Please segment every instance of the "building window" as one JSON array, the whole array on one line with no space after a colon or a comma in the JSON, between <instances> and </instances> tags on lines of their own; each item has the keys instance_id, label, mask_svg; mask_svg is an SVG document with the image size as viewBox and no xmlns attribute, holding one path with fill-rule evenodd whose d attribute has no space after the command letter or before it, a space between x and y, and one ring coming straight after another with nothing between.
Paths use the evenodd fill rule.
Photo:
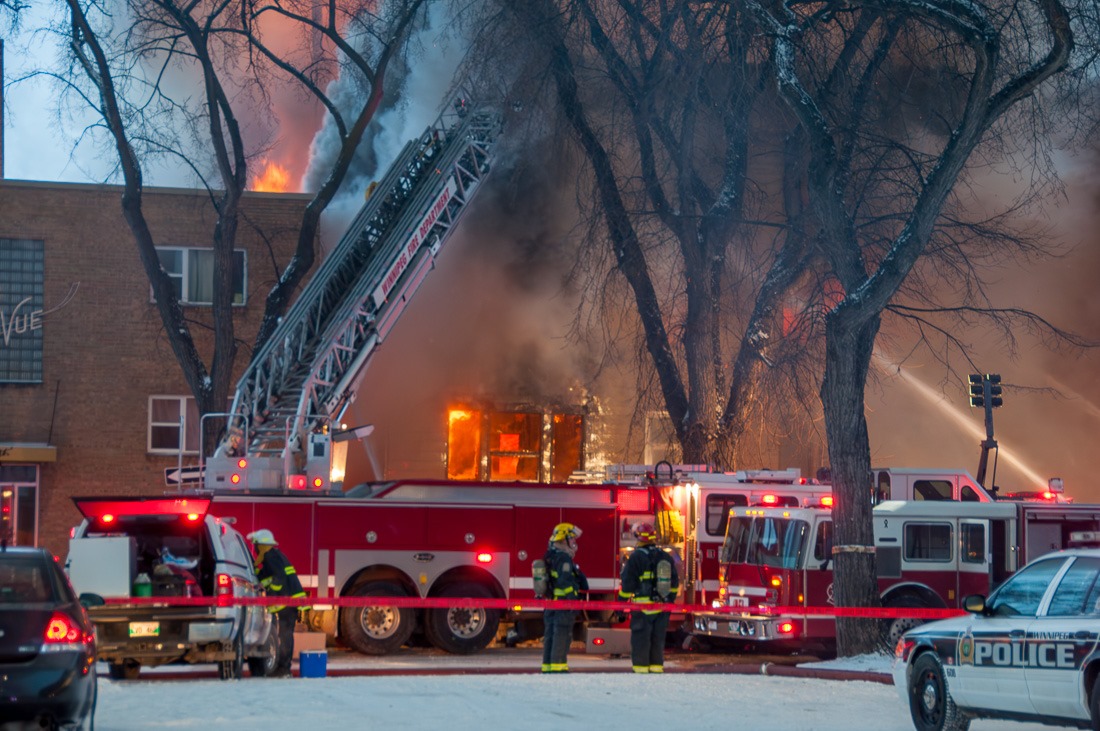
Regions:
<instances>
[{"instance_id":1,"label":"building window","mask_svg":"<svg viewBox=\"0 0 1100 731\"><path fill-rule=\"evenodd\" d=\"M541 450L542 415L538 413L523 413L495 412L490 415L489 428L489 447L490 469L489 479L496 481L538 481Z\"/></svg>"},{"instance_id":2,"label":"building window","mask_svg":"<svg viewBox=\"0 0 1100 731\"><path fill-rule=\"evenodd\" d=\"M212 249L173 247L162 247L157 249L161 265L172 281L181 304L190 305L211 305L213 300L214 266L214 253ZM234 249L233 305L244 305L246 288L246 252Z\"/></svg>"},{"instance_id":3,"label":"building window","mask_svg":"<svg viewBox=\"0 0 1100 731\"><path fill-rule=\"evenodd\" d=\"M42 383L42 367L44 287L44 244L40 240L6 239L0 238L0 330L0 382L19 383Z\"/></svg>"},{"instance_id":4,"label":"building window","mask_svg":"<svg viewBox=\"0 0 1100 731\"><path fill-rule=\"evenodd\" d=\"M474 480L478 479L481 436L481 411L463 408L452 408L448 413L447 478L453 480Z\"/></svg>"},{"instance_id":5,"label":"building window","mask_svg":"<svg viewBox=\"0 0 1100 731\"><path fill-rule=\"evenodd\" d=\"M584 420L581 414L553 414L551 421L551 482L567 482L574 473L583 470L583 452Z\"/></svg>"},{"instance_id":6,"label":"building window","mask_svg":"<svg viewBox=\"0 0 1100 731\"><path fill-rule=\"evenodd\" d=\"M152 454L179 454L182 448L183 454L198 454L200 450L200 419L195 398L186 396L152 396L149 400L148 452Z\"/></svg>"}]
</instances>

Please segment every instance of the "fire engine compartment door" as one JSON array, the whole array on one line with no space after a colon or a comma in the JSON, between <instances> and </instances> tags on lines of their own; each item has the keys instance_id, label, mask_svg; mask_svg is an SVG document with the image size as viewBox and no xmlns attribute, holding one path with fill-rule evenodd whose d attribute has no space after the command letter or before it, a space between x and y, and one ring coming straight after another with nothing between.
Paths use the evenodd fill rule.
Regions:
<instances>
[{"instance_id":1,"label":"fire engine compartment door","mask_svg":"<svg viewBox=\"0 0 1100 731\"><path fill-rule=\"evenodd\" d=\"M971 594L988 595L991 589L991 527L988 520L977 520L963 519L959 521L958 538L958 593L949 604L960 605L963 598Z\"/></svg>"}]
</instances>

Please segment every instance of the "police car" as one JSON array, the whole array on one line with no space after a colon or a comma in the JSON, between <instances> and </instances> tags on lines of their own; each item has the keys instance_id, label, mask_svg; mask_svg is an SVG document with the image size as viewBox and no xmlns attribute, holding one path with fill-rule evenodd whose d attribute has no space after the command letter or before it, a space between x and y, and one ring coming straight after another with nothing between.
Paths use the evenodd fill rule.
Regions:
<instances>
[{"instance_id":1,"label":"police car","mask_svg":"<svg viewBox=\"0 0 1100 731\"><path fill-rule=\"evenodd\" d=\"M906 632L896 647L893 674L896 688L909 707L917 731L965 731L974 718L1002 718L1100 730L1100 549L1069 549L1039 557L1012 576L989 597L969 596L964 600L967 615L926 624Z\"/></svg>"}]
</instances>

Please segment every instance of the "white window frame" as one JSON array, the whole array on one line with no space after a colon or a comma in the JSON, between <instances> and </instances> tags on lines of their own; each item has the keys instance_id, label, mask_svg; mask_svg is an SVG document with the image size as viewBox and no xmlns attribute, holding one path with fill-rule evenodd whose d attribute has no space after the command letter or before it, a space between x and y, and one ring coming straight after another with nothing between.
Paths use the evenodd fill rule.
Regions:
<instances>
[{"instance_id":1,"label":"white window frame","mask_svg":"<svg viewBox=\"0 0 1100 731\"><path fill-rule=\"evenodd\" d=\"M191 273L190 252L206 252L213 257L213 247L203 247L161 246L157 247L158 257L161 252L180 252L180 271L171 271L161 263L169 277L180 282L180 304L188 306L211 306L213 302L190 300L188 297L193 277L198 275ZM241 255L242 276L241 291L234 293L233 307L242 307L247 304L248 280L248 259L247 250L236 248L233 255ZM150 288L150 301L154 302L155 298Z\"/></svg>"},{"instance_id":2,"label":"white window frame","mask_svg":"<svg viewBox=\"0 0 1100 731\"><path fill-rule=\"evenodd\" d=\"M189 406L194 404L195 399L191 396L168 395L158 394L149 396L147 414L147 453L159 455L170 455L175 456L181 454L181 446L183 455L197 455L201 451L199 424L192 425L188 422ZM175 401L178 405L177 412L182 415L182 420L174 422L153 422L153 406L155 401ZM175 448L153 447L153 434L154 428L174 428L179 430L178 435L183 444L178 441ZM194 428L196 435L194 449L187 449L187 433Z\"/></svg>"}]
</instances>

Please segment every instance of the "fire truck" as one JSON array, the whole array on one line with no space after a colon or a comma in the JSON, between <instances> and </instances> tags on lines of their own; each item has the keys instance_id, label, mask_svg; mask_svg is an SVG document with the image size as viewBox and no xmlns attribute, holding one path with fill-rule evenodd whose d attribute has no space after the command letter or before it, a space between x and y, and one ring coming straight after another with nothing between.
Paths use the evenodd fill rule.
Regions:
<instances>
[{"instance_id":1,"label":"fire truck","mask_svg":"<svg viewBox=\"0 0 1100 731\"><path fill-rule=\"evenodd\" d=\"M418 631L432 645L453 653L476 652L492 642L503 624L510 642L541 635L540 613L464 607L419 608L386 606L328 608L323 600L338 597L386 596L431 598L452 597L507 599L520 603L533 598L531 562L543 555L551 527L560 522L573 522L584 529L578 561L589 580L591 600L612 600L617 596L619 573L635 544L629 529L641 519L655 523L663 545L679 560L685 589L681 601L691 605L713 601L719 590L719 554L731 509L752 505L828 505L832 487L801 476L797 469L714 472L698 466L674 467L664 462L655 469L639 465L611 465L601 484L558 484L408 480L366 485L344 492L220 490L214 493L214 511L245 533L262 527L273 530L317 606L310 612L310 624L366 655L393 652ZM608 612L591 612L578 628L590 653L625 653L629 629L611 624ZM967 476L943 471L880 470L898 491L918 489L927 481L936 482L948 498L973 487ZM688 618L677 614L673 626Z\"/></svg>"},{"instance_id":2,"label":"fire truck","mask_svg":"<svg viewBox=\"0 0 1100 731\"><path fill-rule=\"evenodd\" d=\"M680 558L687 574L700 588L717 585L717 561L681 560L703 544L712 555L719 539L719 519L732 506L774 500L785 502L819 500L828 495L829 487L804 483L796 470L693 474L695 479L713 478L716 484L705 486L671 477L659 480L641 466L609 468L607 481L599 484L565 484L404 480L366 485L344 492L218 490L213 493L213 511L244 534L263 527L273 531L315 604L309 615L310 624L364 654L386 654L403 645L416 631L438 648L459 654L480 651L496 637L503 622L510 642L541 635L540 612L471 607L414 608L397 606L331 607L324 600L340 597L486 598L522 601L534 598L531 562L543 556L553 525L570 521L583 529L577 561L589 580L589 599L611 601L617 596L619 573L635 544L630 528L643 519L658 524L662 542ZM609 612L592 612L579 627L592 653L620 652L629 631L610 626ZM701 522L686 519L697 504L709 506ZM701 543L695 535L699 527L706 531Z\"/></svg>"},{"instance_id":3,"label":"fire truck","mask_svg":"<svg viewBox=\"0 0 1100 731\"><path fill-rule=\"evenodd\" d=\"M1060 503L1053 500L976 502L922 501L886 501L872 508L879 594L884 608L958 609L969 594L987 594L1019 568L1040 555L1072 546L1072 534L1100 530L1100 505ZM823 506L790 508L738 507L730 510L726 537L722 547L719 594L712 606L724 608L722 613L696 615L693 619L693 634L738 645L771 646L792 649L831 647L835 641L835 619L815 612L782 614L771 610L783 607L825 608L834 606L832 560L833 530L831 509ZM920 618L902 617L888 620L887 637L891 647L906 630L921 623Z\"/></svg>"}]
</instances>

